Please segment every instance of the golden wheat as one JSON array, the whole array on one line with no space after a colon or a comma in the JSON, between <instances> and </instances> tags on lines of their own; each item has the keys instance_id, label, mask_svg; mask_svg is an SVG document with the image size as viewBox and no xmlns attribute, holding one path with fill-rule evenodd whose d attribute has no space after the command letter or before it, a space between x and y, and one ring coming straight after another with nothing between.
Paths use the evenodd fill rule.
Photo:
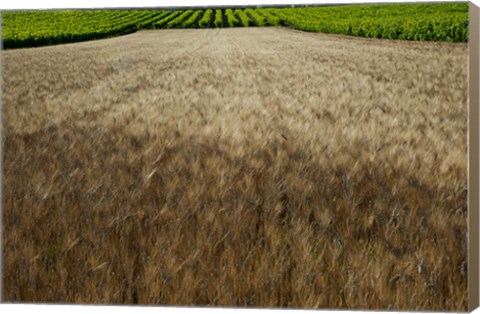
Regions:
<instances>
[{"instance_id":1,"label":"golden wheat","mask_svg":"<svg viewBox=\"0 0 480 314\"><path fill-rule=\"evenodd\" d=\"M467 45L358 39L272 28L149 31L106 40L52 47L2 51L4 70L3 103L3 214L4 302L108 303L274 307L445 310L467 310L466 240L467 128Z\"/></svg>"}]
</instances>

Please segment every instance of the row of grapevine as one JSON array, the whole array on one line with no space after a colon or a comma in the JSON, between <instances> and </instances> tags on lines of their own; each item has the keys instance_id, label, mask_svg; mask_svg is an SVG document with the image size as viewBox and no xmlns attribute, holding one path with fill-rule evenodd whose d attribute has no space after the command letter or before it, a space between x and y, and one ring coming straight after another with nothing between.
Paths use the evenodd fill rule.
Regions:
<instances>
[{"instance_id":1,"label":"row of grapevine","mask_svg":"<svg viewBox=\"0 0 480 314\"><path fill-rule=\"evenodd\" d=\"M169 15L169 12L165 10L166 11L162 11L150 18L143 21L138 24L137 25L138 29L152 28L153 24L157 21Z\"/></svg>"},{"instance_id":2,"label":"row of grapevine","mask_svg":"<svg viewBox=\"0 0 480 314\"><path fill-rule=\"evenodd\" d=\"M249 16L254 20L256 25L259 26L268 26L269 24L265 17L261 14L256 11L256 10L251 9L247 9L246 8L245 13Z\"/></svg>"},{"instance_id":3,"label":"row of grapevine","mask_svg":"<svg viewBox=\"0 0 480 314\"><path fill-rule=\"evenodd\" d=\"M223 23L222 14L221 10L215 10L215 15L214 26L217 27L222 27Z\"/></svg>"},{"instance_id":4,"label":"row of grapevine","mask_svg":"<svg viewBox=\"0 0 480 314\"><path fill-rule=\"evenodd\" d=\"M145 28L145 22L151 23L165 14L163 10L141 10L95 11L58 11L50 12L46 11L34 12L5 12L3 15L3 44L4 48L10 48L31 47L103 38L116 35L131 33L141 28Z\"/></svg>"},{"instance_id":5,"label":"row of grapevine","mask_svg":"<svg viewBox=\"0 0 480 314\"><path fill-rule=\"evenodd\" d=\"M176 11L167 15L161 19L154 23L153 22L152 28L160 28L164 27L168 23L182 13L181 11Z\"/></svg>"},{"instance_id":6,"label":"row of grapevine","mask_svg":"<svg viewBox=\"0 0 480 314\"><path fill-rule=\"evenodd\" d=\"M197 10L193 12L194 13L190 15L190 17L183 22L182 25L183 28L187 28L194 27L197 20L201 15L203 12L199 10Z\"/></svg>"},{"instance_id":7,"label":"row of grapevine","mask_svg":"<svg viewBox=\"0 0 480 314\"><path fill-rule=\"evenodd\" d=\"M268 26L287 26L306 31L330 33L378 38L413 40L426 40L464 42L468 41L468 3L464 3L408 4L359 5L341 6L286 8L179 10L102 10L28 11L7 11L2 14L3 22L3 48L30 47L95 39L134 32L141 29L231 27Z\"/></svg>"},{"instance_id":8,"label":"row of grapevine","mask_svg":"<svg viewBox=\"0 0 480 314\"><path fill-rule=\"evenodd\" d=\"M236 9L234 13L238 18L240 22L240 25L244 27L248 27L250 24L250 19L247 15L244 10L242 10Z\"/></svg>"},{"instance_id":9,"label":"row of grapevine","mask_svg":"<svg viewBox=\"0 0 480 314\"><path fill-rule=\"evenodd\" d=\"M211 20L213 15L213 11L211 9L207 9L209 10L206 10L202 17L199 21L198 25L200 28L204 28L209 27L210 23Z\"/></svg>"},{"instance_id":10,"label":"row of grapevine","mask_svg":"<svg viewBox=\"0 0 480 314\"><path fill-rule=\"evenodd\" d=\"M233 10L231 9L227 9L225 12L227 19L228 27L233 27L240 26L240 22L234 14Z\"/></svg>"},{"instance_id":11,"label":"row of grapevine","mask_svg":"<svg viewBox=\"0 0 480 314\"><path fill-rule=\"evenodd\" d=\"M283 25L284 25L282 20L278 17L268 10L264 9L257 9L256 12L257 15L259 15L263 16L264 20L267 21L268 25L276 26Z\"/></svg>"},{"instance_id":12,"label":"row of grapevine","mask_svg":"<svg viewBox=\"0 0 480 314\"><path fill-rule=\"evenodd\" d=\"M331 33L376 38L408 40L464 42L468 41L468 5L464 3L453 3L419 4L355 5L349 6L306 8L274 8L257 10L270 20L267 14L273 14L279 18L278 25L287 25L305 31Z\"/></svg>"},{"instance_id":13,"label":"row of grapevine","mask_svg":"<svg viewBox=\"0 0 480 314\"><path fill-rule=\"evenodd\" d=\"M194 10L187 10L183 12L174 19L170 21L166 24L166 28L177 28L181 27L185 19L192 15L193 11Z\"/></svg>"}]
</instances>

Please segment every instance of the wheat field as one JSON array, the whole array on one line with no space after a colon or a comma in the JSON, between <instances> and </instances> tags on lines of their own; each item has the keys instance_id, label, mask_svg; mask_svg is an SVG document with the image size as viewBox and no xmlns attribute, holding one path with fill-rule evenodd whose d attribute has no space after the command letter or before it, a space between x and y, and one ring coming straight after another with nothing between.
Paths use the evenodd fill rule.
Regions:
<instances>
[{"instance_id":1,"label":"wheat field","mask_svg":"<svg viewBox=\"0 0 480 314\"><path fill-rule=\"evenodd\" d=\"M378 40L309 33L279 28L176 30L146 31L111 39L49 47L3 51L2 145L3 149L3 302L181 305L271 308L333 308L467 311L467 95L468 45Z\"/></svg>"}]
</instances>

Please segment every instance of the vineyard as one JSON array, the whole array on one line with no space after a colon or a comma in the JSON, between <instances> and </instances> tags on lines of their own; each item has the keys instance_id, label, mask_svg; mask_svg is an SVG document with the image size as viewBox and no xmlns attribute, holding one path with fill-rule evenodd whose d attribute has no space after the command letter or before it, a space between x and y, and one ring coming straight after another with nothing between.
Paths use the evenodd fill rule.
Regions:
<instances>
[{"instance_id":1,"label":"vineyard","mask_svg":"<svg viewBox=\"0 0 480 314\"><path fill-rule=\"evenodd\" d=\"M44 11L7 11L2 14L3 24L3 48L12 48L31 47L97 39L131 33L143 29L202 28L271 26L284 26L306 31L330 33L377 38L409 40L459 42L466 42L468 38L468 3L447 3L445 4L407 4L361 5L314 7L280 8L215 9L177 10L86 10Z\"/></svg>"}]
</instances>

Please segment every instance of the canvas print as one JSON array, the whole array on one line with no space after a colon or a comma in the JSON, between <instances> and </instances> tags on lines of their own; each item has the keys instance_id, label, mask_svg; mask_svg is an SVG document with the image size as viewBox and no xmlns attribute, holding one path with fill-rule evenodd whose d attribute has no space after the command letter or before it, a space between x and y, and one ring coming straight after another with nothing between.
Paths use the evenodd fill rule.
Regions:
<instances>
[{"instance_id":1,"label":"canvas print","mask_svg":"<svg viewBox=\"0 0 480 314\"><path fill-rule=\"evenodd\" d=\"M104 304L320 309L466 311L468 307L467 270L468 2L268 7L232 7L2 11L2 200L3 302L23 303Z\"/></svg>"}]
</instances>

